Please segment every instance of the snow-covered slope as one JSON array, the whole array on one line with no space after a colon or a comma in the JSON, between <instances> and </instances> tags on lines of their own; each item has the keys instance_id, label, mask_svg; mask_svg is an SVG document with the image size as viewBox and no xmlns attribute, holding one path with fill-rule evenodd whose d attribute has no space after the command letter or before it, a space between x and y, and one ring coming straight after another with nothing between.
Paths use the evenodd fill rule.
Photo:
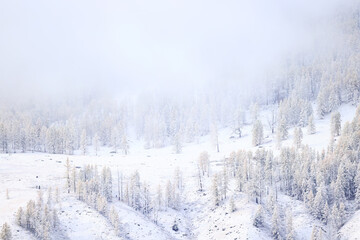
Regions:
<instances>
[{"instance_id":1,"label":"snow-covered slope","mask_svg":"<svg viewBox=\"0 0 360 240\"><path fill-rule=\"evenodd\" d=\"M172 147L166 147L158 149L143 149L144 143L140 141L132 141L129 155L112 154L110 149L103 148L97 156L90 150L90 154L83 156L78 154L70 156L35 153L1 154L0 159L0 223L7 221L11 226L14 239L36 239L33 235L18 227L15 223L15 213L20 206L24 207L29 199L36 199L38 185L44 192L50 187L60 189L59 219L61 223L56 236L60 239L270 239L270 215L265 214L266 225L260 229L253 226L253 220L258 207L256 203L249 201L247 196L234 190L236 184L231 182L229 191L235 202L236 211L230 212L227 208L230 199L225 200L220 207L214 208L211 203L210 191L198 192L196 163L200 153L204 151L209 151L213 171L221 170L217 163L232 152L240 149L255 150L251 142L252 125L246 125L243 130L243 137L239 139L229 137L233 134L229 128L222 129L219 133L219 140L220 152L216 152L209 136L205 136L196 143L185 144L182 153L175 154ZM117 169L127 177L136 170L140 172L141 179L146 181L151 187L150 191L154 193L158 184L164 185L168 179L172 179L175 170L178 166L183 172L184 186L183 203L181 208L177 211L173 210L160 211L157 224L147 217L115 199L111 204L118 211L123 232L117 236L108 219L70 194L65 192L65 161L68 156L71 164L80 168L86 164L91 164L110 167L113 173L113 192L116 193ZM314 225L327 229L321 223L313 218L302 202L295 200L279 194L278 201L282 209L291 209L292 213L296 239L309 239ZM316 120L316 134L308 135L305 128L303 142L318 150L325 148L329 141L330 135L330 117L326 116L323 120ZM360 235L360 213L358 210L340 230L341 239L358 239ZM355 106L345 105L339 109L343 123L352 119L355 113ZM265 127L265 142L262 147L272 149L276 151L275 136L270 134L270 130ZM293 131L291 128L289 139L282 142L285 147L293 144ZM180 230L176 232L171 229L175 220ZM206 189L211 185L211 180L207 178L204 183ZM266 110L261 118L266 122ZM9 192L9 199L6 199L6 188Z\"/></svg>"}]
</instances>

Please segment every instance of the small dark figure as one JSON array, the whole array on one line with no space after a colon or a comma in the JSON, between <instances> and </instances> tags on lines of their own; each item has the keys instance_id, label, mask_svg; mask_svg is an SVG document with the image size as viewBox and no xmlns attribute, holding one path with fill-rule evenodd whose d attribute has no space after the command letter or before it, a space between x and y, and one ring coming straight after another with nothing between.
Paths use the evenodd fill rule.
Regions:
<instances>
[{"instance_id":1,"label":"small dark figure","mask_svg":"<svg viewBox=\"0 0 360 240\"><path fill-rule=\"evenodd\" d=\"M176 223L172 226L172 230L177 232L179 230L177 224Z\"/></svg>"}]
</instances>

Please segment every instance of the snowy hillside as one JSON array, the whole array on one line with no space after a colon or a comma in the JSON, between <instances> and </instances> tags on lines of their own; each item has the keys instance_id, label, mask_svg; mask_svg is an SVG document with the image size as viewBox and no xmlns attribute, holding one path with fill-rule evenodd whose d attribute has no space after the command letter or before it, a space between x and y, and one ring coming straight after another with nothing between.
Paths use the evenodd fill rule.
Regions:
<instances>
[{"instance_id":1,"label":"snowy hillside","mask_svg":"<svg viewBox=\"0 0 360 240\"><path fill-rule=\"evenodd\" d=\"M360 239L360 0L317 0L195 1L143 0L129 1L109 0L37 1L0 1L0 240L98 240L102 239L147 240L269 240L348 240Z\"/></svg>"},{"instance_id":2,"label":"snowy hillside","mask_svg":"<svg viewBox=\"0 0 360 240\"><path fill-rule=\"evenodd\" d=\"M70 156L54 154L32 153L2 154L0 162L1 185L0 222L9 222L12 230L14 239L35 239L35 235L16 225L16 211L21 205L24 209L28 200L36 199L39 185L45 197L49 189L59 189L59 200L55 205L58 212L59 224L54 233L55 238L64 239L271 239L271 216L267 209L263 209L264 215L263 227L254 227L253 222L259 206L246 193L237 191L236 179L229 178L228 197L220 202L219 206L213 206L212 178L205 175L203 179L203 191L199 192L198 175L196 168L197 160L201 152L206 151L210 154L210 175L222 171L224 158L229 158L231 152L243 149L251 149L254 153L258 147L252 147L252 125L244 126L242 139L232 138L230 129L223 129L219 131L219 153L208 136L201 138L198 143L191 143L184 146L181 154L174 154L172 147L143 150L143 143L134 141L129 155L110 153L111 149L103 148L96 156L92 148L88 155L76 155ZM121 233L117 235L109 219L88 204L77 199L77 193L67 193L66 178L66 160L69 156L71 166L79 170L83 169L86 164L96 165L99 170L104 166L110 167L112 174L112 200L107 207L114 206L119 217ZM137 169L142 182L149 184L151 195L155 197L158 185L165 186L168 180L175 181L174 173L177 166L182 174L183 188L178 205L176 210L164 206L157 213L156 222L152 212L148 215L135 210L124 202L116 199L118 191L118 170L126 179ZM277 203L279 209L279 225L281 234L286 233L285 214L290 208L292 216L292 223L296 239L310 239L314 226L324 230L323 238L327 239L328 227L313 217L302 201L295 200L279 192ZM315 121L317 132L311 135L304 133L303 143L318 150L326 149L330 136L330 115L323 119ZM358 211L347 215L345 224L339 231L341 239L355 239L360 236L358 228ZM344 105L338 110L341 114L343 124L355 117L355 107L348 105ZM271 149L278 152L273 135L265 128L263 149ZM283 146L293 146L293 129L289 129L289 139L283 142ZM179 231L172 230L175 220ZM235 208L231 211L231 201ZM9 199L5 198L8 189ZM261 115L267 115L265 110Z\"/></svg>"}]
</instances>

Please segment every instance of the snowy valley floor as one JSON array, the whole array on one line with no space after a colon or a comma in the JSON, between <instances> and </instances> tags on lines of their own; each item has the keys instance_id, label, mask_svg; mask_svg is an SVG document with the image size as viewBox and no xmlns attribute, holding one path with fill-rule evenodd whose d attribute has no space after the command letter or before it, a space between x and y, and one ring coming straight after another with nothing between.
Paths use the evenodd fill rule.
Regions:
<instances>
[{"instance_id":1,"label":"snowy valley floor","mask_svg":"<svg viewBox=\"0 0 360 240\"><path fill-rule=\"evenodd\" d=\"M10 224L14 239L36 239L34 235L17 226L15 222L15 213L20 206L25 207L27 202L31 199L36 199L37 191L36 186L40 186L43 191L50 188L60 188L60 198L59 211L60 227L56 234L55 239L163 239L271 239L270 230L270 216L265 214L265 226L259 229L253 226L253 219L258 207L256 203L250 202L245 194L235 191L235 182L230 182L230 190L229 195L234 197L236 212L227 211L227 201L216 208L212 207L210 192L211 179L205 179L204 183L206 191L202 192L198 191L196 163L201 152L206 151L210 154L211 168L214 172L220 170L218 162L229 156L230 152L242 149L250 149L255 150L251 143L251 125L246 125L243 131L243 137L239 139L232 139L230 129L221 129L219 138L220 152L216 152L208 136L201 138L198 143L185 144L182 154L174 154L172 147L144 150L144 142L131 142L130 147L130 154L126 156L121 154L110 154L111 149L103 148L97 157L89 148L89 155L83 156L78 154L70 156L39 153L0 154L0 224L6 222ZM175 170L178 166L183 174L184 184L183 203L178 211L172 210L160 211L157 225L147 217L115 199L111 204L118 211L123 232L121 236L117 236L108 220L85 203L76 199L73 194L67 194L65 187L65 163L68 156L71 164L80 168L87 164L111 167L113 179L113 193L116 194L117 169L128 176L135 170L139 171L141 180L147 182L151 187L151 192L155 192L158 185L164 186L168 179L172 179ZM310 239L312 229L314 224L326 230L326 226L313 218L302 202L280 194L278 199L281 209L291 209L292 213L296 239ZM324 149L330 139L329 116L322 120L316 120L317 134L307 136L305 128L303 142L318 150ZM351 216L340 230L341 239L360 239L360 211ZM355 107L345 105L340 110L342 117L342 123L352 120L355 113ZM265 128L265 148L271 148L276 152L273 136ZM289 139L284 142L284 146L292 144L292 128ZM179 227L179 231L175 232L172 228L175 218ZM6 189L9 189L9 199L6 199Z\"/></svg>"}]
</instances>

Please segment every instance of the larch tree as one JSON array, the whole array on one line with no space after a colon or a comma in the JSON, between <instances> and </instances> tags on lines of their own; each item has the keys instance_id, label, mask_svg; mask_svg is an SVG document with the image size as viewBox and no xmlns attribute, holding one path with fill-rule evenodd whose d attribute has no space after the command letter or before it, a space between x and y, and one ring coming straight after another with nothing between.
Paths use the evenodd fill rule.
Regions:
<instances>
[{"instance_id":1,"label":"larch tree","mask_svg":"<svg viewBox=\"0 0 360 240\"><path fill-rule=\"evenodd\" d=\"M1 240L11 240L12 238L11 228L10 228L9 224L5 222L2 226L1 232L0 235Z\"/></svg>"},{"instance_id":2,"label":"larch tree","mask_svg":"<svg viewBox=\"0 0 360 240\"><path fill-rule=\"evenodd\" d=\"M183 148L181 137L181 135L180 131L176 133L174 137L173 142L174 146L173 147L176 154L180 154L182 151L182 146Z\"/></svg>"},{"instance_id":3,"label":"larch tree","mask_svg":"<svg viewBox=\"0 0 360 240\"><path fill-rule=\"evenodd\" d=\"M271 234L273 239L275 240L279 240L281 239L280 230L280 221L279 217L278 208L276 204L274 209L271 220Z\"/></svg>"},{"instance_id":4,"label":"larch tree","mask_svg":"<svg viewBox=\"0 0 360 240\"><path fill-rule=\"evenodd\" d=\"M356 205L357 209L360 209L360 187L358 187L356 191L355 200Z\"/></svg>"},{"instance_id":5,"label":"larch tree","mask_svg":"<svg viewBox=\"0 0 360 240\"><path fill-rule=\"evenodd\" d=\"M123 154L128 155L129 153L130 146L129 145L129 141L128 141L126 133L124 132L122 135L121 144L121 148L123 152Z\"/></svg>"},{"instance_id":6,"label":"larch tree","mask_svg":"<svg viewBox=\"0 0 360 240\"><path fill-rule=\"evenodd\" d=\"M307 133L310 135L316 133L316 129L314 121L314 116L312 115L309 117L307 129Z\"/></svg>"},{"instance_id":7,"label":"larch tree","mask_svg":"<svg viewBox=\"0 0 360 240\"><path fill-rule=\"evenodd\" d=\"M232 196L229 200L228 207L228 211L231 213L236 211L236 205L235 207L234 197Z\"/></svg>"},{"instance_id":8,"label":"larch tree","mask_svg":"<svg viewBox=\"0 0 360 240\"><path fill-rule=\"evenodd\" d=\"M209 177L210 173L210 163L209 156L208 152L205 151L201 153L198 160L198 164L200 171L203 177L204 176L206 172L208 177Z\"/></svg>"},{"instance_id":9,"label":"larch tree","mask_svg":"<svg viewBox=\"0 0 360 240\"><path fill-rule=\"evenodd\" d=\"M262 227L264 224L264 219L262 206L260 205L258 208L258 209L256 213L253 221L253 225L258 228Z\"/></svg>"},{"instance_id":10,"label":"larch tree","mask_svg":"<svg viewBox=\"0 0 360 240\"><path fill-rule=\"evenodd\" d=\"M295 144L296 148L300 148L302 143L303 136L303 132L302 132L301 128L295 128L294 131L294 146Z\"/></svg>"},{"instance_id":11,"label":"larch tree","mask_svg":"<svg viewBox=\"0 0 360 240\"><path fill-rule=\"evenodd\" d=\"M286 213L286 240L293 240L295 239L294 232L292 216L291 209L288 209Z\"/></svg>"},{"instance_id":12,"label":"larch tree","mask_svg":"<svg viewBox=\"0 0 360 240\"><path fill-rule=\"evenodd\" d=\"M218 180L218 176L216 173L213 175L212 184L212 193L213 205L215 206L219 206L220 202L219 190L218 186L219 186Z\"/></svg>"},{"instance_id":13,"label":"larch tree","mask_svg":"<svg viewBox=\"0 0 360 240\"><path fill-rule=\"evenodd\" d=\"M341 130L341 116L339 112L337 111L331 114L331 135L335 137L340 136Z\"/></svg>"},{"instance_id":14,"label":"larch tree","mask_svg":"<svg viewBox=\"0 0 360 240\"><path fill-rule=\"evenodd\" d=\"M262 144L264 135L263 130L263 126L260 120L256 120L253 125L252 134L252 140L253 146L258 146Z\"/></svg>"},{"instance_id":15,"label":"larch tree","mask_svg":"<svg viewBox=\"0 0 360 240\"><path fill-rule=\"evenodd\" d=\"M67 158L66 163L66 172L65 174L67 183L66 184L67 189L68 193L70 193L71 187L71 175L70 177L71 172L70 174L71 168L69 158Z\"/></svg>"},{"instance_id":16,"label":"larch tree","mask_svg":"<svg viewBox=\"0 0 360 240\"><path fill-rule=\"evenodd\" d=\"M80 140L80 149L82 154L85 155L87 152L87 136L86 131L87 130L83 129Z\"/></svg>"}]
</instances>

